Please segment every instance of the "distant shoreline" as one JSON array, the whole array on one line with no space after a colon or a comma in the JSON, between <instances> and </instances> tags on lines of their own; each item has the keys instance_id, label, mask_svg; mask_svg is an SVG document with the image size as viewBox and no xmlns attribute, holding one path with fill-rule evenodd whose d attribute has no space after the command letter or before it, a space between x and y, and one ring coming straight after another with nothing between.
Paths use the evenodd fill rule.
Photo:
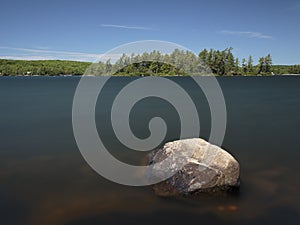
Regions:
<instances>
[{"instance_id":1,"label":"distant shoreline","mask_svg":"<svg viewBox=\"0 0 300 225\"><path fill-rule=\"evenodd\" d=\"M275 77L294 76L300 76L300 74L277 74L273 75L222 75L224 76L216 75L184 75L186 76L178 75L170 75L154 76L151 77L167 77L169 78L172 77L182 77L180 78L187 77L226 77L230 78L235 77ZM107 76L114 77L150 77L147 75L148 76L138 75L129 76L121 75L74 75L70 74L72 75L7 75L1 76L0 74L0 77L84 77L82 76L89 77L103 77Z\"/></svg>"},{"instance_id":2,"label":"distant shoreline","mask_svg":"<svg viewBox=\"0 0 300 225\"><path fill-rule=\"evenodd\" d=\"M189 74L195 74L191 76L207 76L201 74L209 74L213 71L214 76L229 76L227 77L236 76L243 76L247 77L254 76L296 76L300 75L300 65L271 65L268 72L263 72L259 74L255 74L255 70L259 71L259 67L255 66L252 72L241 72L245 68L238 66L238 72L230 70L228 73L222 73L219 75L215 70L209 71L209 70L199 73L192 71L189 73L168 64L156 64L150 61L143 61L140 63L134 63L126 66L114 72L105 70L114 66L116 64L100 64L94 67L95 63L87 62L60 60L14 60L0 59L0 76L82 76L87 73L96 74L116 74L112 76L133 76L137 77L146 76L158 76L173 77L190 76ZM218 66L213 68L219 68Z\"/></svg>"}]
</instances>

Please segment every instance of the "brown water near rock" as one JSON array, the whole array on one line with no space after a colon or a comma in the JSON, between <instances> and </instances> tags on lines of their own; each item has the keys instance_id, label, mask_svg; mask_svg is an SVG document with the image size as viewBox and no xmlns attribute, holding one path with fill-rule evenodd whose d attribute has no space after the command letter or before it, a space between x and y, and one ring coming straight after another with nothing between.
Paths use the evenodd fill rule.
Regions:
<instances>
[{"instance_id":1,"label":"brown water near rock","mask_svg":"<svg viewBox=\"0 0 300 225\"><path fill-rule=\"evenodd\" d=\"M228 121L226 135L222 147L229 150L239 161L241 168L241 188L238 195L218 197L206 195L189 198L161 198L154 195L149 187L127 187L110 182L100 176L89 167L82 157L76 145L72 131L71 115L72 99L79 78L73 77L0 77L0 122L1 126L0 151L0 224L22 224L65 225L86 224L184 224L188 223L227 224L298 224L300 217L299 196L300 182L298 178L300 151L299 129L300 125L300 77L234 77L218 78L224 93L228 114ZM100 135L116 157L124 161L137 164L145 154L127 150L113 135L109 115L113 98L123 86L135 78L114 78L107 85L99 97L96 113L97 124ZM150 117L159 115L165 118L170 130L164 142L179 138L179 129L178 116L174 108L164 101L154 98L142 100L133 110L131 123L133 132L141 138L150 134L146 128ZM208 106L204 96L190 78L172 78L188 91L195 102L200 115L201 128L200 137L208 138L210 129L210 115Z\"/></svg>"}]
</instances>

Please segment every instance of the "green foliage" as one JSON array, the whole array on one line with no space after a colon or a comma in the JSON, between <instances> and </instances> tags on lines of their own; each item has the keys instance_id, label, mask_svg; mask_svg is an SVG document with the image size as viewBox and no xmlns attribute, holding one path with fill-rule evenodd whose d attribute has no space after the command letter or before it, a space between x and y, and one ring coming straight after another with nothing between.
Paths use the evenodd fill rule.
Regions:
<instances>
[{"instance_id":1,"label":"green foliage","mask_svg":"<svg viewBox=\"0 0 300 225\"><path fill-rule=\"evenodd\" d=\"M293 66L287 65L273 65L272 67L274 74L300 74L300 65L291 65Z\"/></svg>"},{"instance_id":2,"label":"green foliage","mask_svg":"<svg viewBox=\"0 0 300 225\"><path fill-rule=\"evenodd\" d=\"M34 60L30 61L20 60L10 60L0 59L0 72L2 76L9 75L81 75L84 73L91 63L85 62L70 61L54 60Z\"/></svg>"},{"instance_id":3,"label":"green foliage","mask_svg":"<svg viewBox=\"0 0 300 225\"><path fill-rule=\"evenodd\" d=\"M210 49L209 53L206 49L205 49L199 53L199 57L201 61L205 64L209 66L213 73L221 76L226 75L231 75L235 74L235 61L234 57L232 53L232 48L230 47L222 51Z\"/></svg>"},{"instance_id":4,"label":"green foliage","mask_svg":"<svg viewBox=\"0 0 300 225\"><path fill-rule=\"evenodd\" d=\"M250 55L247 62L247 68L248 74L253 74L254 70L253 65L253 60L251 55Z\"/></svg>"},{"instance_id":5,"label":"green foliage","mask_svg":"<svg viewBox=\"0 0 300 225\"><path fill-rule=\"evenodd\" d=\"M272 72L272 59L270 54L269 54L265 57L263 57L259 58L259 62L257 66L258 70L258 74L264 75L268 75L272 74L273 70Z\"/></svg>"},{"instance_id":6,"label":"green foliage","mask_svg":"<svg viewBox=\"0 0 300 225\"><path fill-rule=\"evenodd\" d=\"M171 76L179 75L177 76L196 75L206 74L210 73L207 66L203 63L201 59L191 52L176 49L169 54L162 54L158 51L153 51L149 53L143 53L140 55L133 55L129 56L124 54L113 64L111 65L109 70L103 69L103 62L100 62L93 66L97 67L100 69L98 70L91 71L91 74L98 75L115 75L130 76L134 75L149 76L162 76L166 75ZM105 65L109 64L106 61Z\"/></svg>"},{"instance_id":7,"label":"green foliage","mask_svg":"<svg viewBox=\"0 0 300 225\"><path fill-rule=\"evenodd\" d=\"M114 75L133 76L139 75L142 76L162 76L167 74L170 75L177 75L186 76L187 74L183 72L185 71L180 70L174 66L166 63L154 61L141 61L143 62L134 63L130 64L115 72Z\"/></svg>"},{"instance_id":8,"label":"green foliage","mask_svg":"<svg viewBox=\"0 0 300 225\"><path fill-rule=\"evenodd\" d=\"M109 61L91 64L87 62L52 60L27 61L19 60L8 60L0 59L0 75L4 76L9 75L81 75L85 73L92 75L103 75L140 76L162 76L166 75L171 76L178 75L182 76L193 75L200 75L212 73L219 76L232 75L259 75L286 74L300 74L300 65L289 66L281 65L272 65L272 58L270 54L264 57L260 57L257 65L253 65L253 60L251 55L247 59L243 58L241 61L233 55L231 47L221 51L210 49L209 52L206 48L200 52L198 56L188 51L183 51L176 48L171 54L163 54L158 51L147 52L137 55L129 55L123 54L114 64Z\"/></svg>"}]
</instances>

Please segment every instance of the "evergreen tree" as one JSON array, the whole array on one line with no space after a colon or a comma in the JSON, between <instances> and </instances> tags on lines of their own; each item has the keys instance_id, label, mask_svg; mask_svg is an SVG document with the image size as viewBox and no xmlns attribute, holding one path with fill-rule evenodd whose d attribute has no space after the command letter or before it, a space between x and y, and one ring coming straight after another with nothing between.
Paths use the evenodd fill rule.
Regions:
<instances>
[{"instance_id":1,"label":"evergreen tree","mask_svg":"<svg viewBox=\"0 0 300 225\"><path fill-rule=\"evenodd\" d=\"M242 61L242 74L245 75L247 74L247 62L245 58L243 58Z\"/></svg>"},{"instance_id":2,"label":"evergreen tree","mask_svg":"<svg viewBox=\"0 0 300 225\"><path fill-rule=\"evenodd\" d=\"M264 57L260 57L259 60L257 67L258 67L258 74L261 74L265 72L265 58Z\"/></svg>"},{"instance_id":3,"label":"evergreen tree","mask_svg":"<svg viewBox=\"0 0 300 225\"><path fill-rule=\"evenodd\" d=\"M199 54L199 57L201 61L205 64L209 63L208 62L208 51L206 49L202 50Z\"/></svg>"},{"instance_id":4,"label":"evergreen tree","mask_svg":"<svg viewBox=\"0 0 300 225\"><path fill-rule=\"evenodd\" d=\"M269 53L265 58L265 72L267 73L271 73L272 61L271 55Z\"/></svg>"},{"instance_id":5,"label":"evergreen tree","mask_svg":"<svg viewBox=\"0 0 300 225\"><path fill-rule=\"evenodd\" d=\"M136 55L132 54L129 56L124 54L113 64L108 60L105 62L94 63L54 60L27 61L17 60L8 60L0 59L0 75L50 75L55 75L76 74L81 75L85 73L92 75L100 75L111 74L111 72L116 71L115 74L124 75L187 75L204 74L208 72L207 67L209 67L214 74L219 75L243 74L251 75L256 73L266 75L275 72L278 74L285 74L300 73L300 65L290 66L272 66L272 58L270 54L264 57L259 58L258 64L254 67L251 55L248 60L242 59L240 66L239 59L234 57L232 53L232 47L222 50L209 50L204 49L199 53L198 57L191 52L175 49L171 54L163 54L158 51L147 52Z\"/></svg>"},{"instance_id":6,"label":"evergreen tree","mask_svg":"<svg viewBox=\"0 0 300 225\"><path fill-rule=\"evenodd\" d=\"M253 72L253 60L251 54L248 59L247 68L248 73L252 74Z\"/></svg>"},{"instance_id":7,"label":"evergreen tree","mask_svg":"<svg viewBox=\"0 0 300 225\"><path fill-rule=\"evenodd\" d=\"M239 67L239 60L237 57L235 60L234 71L235 75L239 75L240 74Z\"/></svg>"},{"instance_id":8,"label":"evergreen tree","mask_svg":"<svg viewBox=\"0 0 300 225\"><path fill-rule=\"evenodd\" d=\"M110 74L112 71L112 66L110 62L110 59L108 59L105 64L105 69L106 75Z\"/></svg>"},{"instance_id":9,"label":"evergreen tree","mask_svg":"<svg viewBox=\"0 0 300 225\"><path fill-rule=\"evenodd\" d=\"M224 72L228 75L232 75L232 74L234 70L235 63L234 61L234 57L231 51L234 49L230 47L231 48L229 48L225 50L226 54L226 62L225 71L227 72Z\"/></svg>"}]
</instances>

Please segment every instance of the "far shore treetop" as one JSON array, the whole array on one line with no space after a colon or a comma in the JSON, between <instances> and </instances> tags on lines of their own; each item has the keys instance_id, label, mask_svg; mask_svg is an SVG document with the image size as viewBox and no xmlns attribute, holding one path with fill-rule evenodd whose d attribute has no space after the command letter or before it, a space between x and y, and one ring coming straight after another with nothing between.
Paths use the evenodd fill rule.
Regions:
<instances>
[{"instance_id":1,"label":"far shore treetop","mask_svg":"<svg viewBox=\"0 0 300 225\"><path fill-rule=\"evenodd\" d=\"M4 76L21 75L82 75L86 73L94 75L142 76L175 76L204 75L208 73L220 76L243 75L264 75L287 74L300 74L300 65L295 65L291 66L285 65L272 65L272 58L270 54L259 58L258 63L254 66L252 55L247 58L237 59L232 52L232 48L227 48L224 50L203 49L197 56L193 53L188 51L183 51L176 49L171 54L163 54L157 51L135 55L133 54L129 56L124 53L114 64L109 61L94 63L73 61L55 60L33 60L29 61L23 60L12 60L0 59L0 75Z\"/></svg>"}]
</instances>

